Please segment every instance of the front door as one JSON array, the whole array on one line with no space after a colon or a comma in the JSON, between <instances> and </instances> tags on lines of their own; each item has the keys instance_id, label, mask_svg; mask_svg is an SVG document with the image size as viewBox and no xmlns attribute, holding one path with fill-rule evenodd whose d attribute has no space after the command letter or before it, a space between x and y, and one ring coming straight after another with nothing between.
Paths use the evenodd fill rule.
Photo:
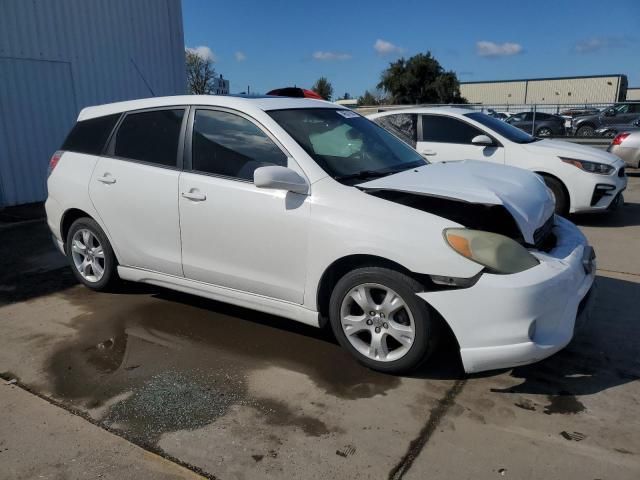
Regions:
<instances>
[{"instance_id":1,"label":"front door","mask_svg":"<svg viewBox=\"0 0 640 480\"><path fill-rule=\"evenodd\" d=\"M493 138L490 134L462 120L444 115L436 114L422 114L418 136L417 151L431 162L470 160L479 160L504 163L504 148L500 146L481 146L472 144L470 140L479 135L487 135Z\"/></svg>"},{"instance_id":2,"label":"front door","mask_svg":"<svg viewBox=\"0 0 640 480\"><path fill-rule=\"evenodd\" d=\"M180 218L184 274L187 278L233 289L302 304L307 263L308 225L310 206L307 196L281 190L259 189L253 183L253 171L261 166L276 165L298 168L278 144L248 117L223 110L202 108L193 111L191 140L187 140L187 158L190 150L190 168L180 175Z\"/></svg>"},{"instance_id":3,"label":"front door","mask_svg":"<svg viewBox=\"0 0 640 480\"><path fill-rule=\"evenodd\" d=\"M114 244L121 265L137 267L173 275L182 275L178 207L178 184L180 172L178 168L178 145L185 110L178 108L126 114L108 148L108 155L100 158L93 172L89 188L90 197Z\"/></svg>"}]
</instances>

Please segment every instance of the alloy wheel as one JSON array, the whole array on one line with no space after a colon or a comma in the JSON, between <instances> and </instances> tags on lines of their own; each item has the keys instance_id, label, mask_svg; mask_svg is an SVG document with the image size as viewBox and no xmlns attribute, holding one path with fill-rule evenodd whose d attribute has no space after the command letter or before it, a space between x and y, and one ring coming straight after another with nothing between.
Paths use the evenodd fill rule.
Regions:
<instances>
[{"instance_id":1,"label":"alloy wheel","mask_svg":"<svg viewBox=\"0 0 640 480\"><path fill-rule=\"evenodd\" d=\"M408 306L401 296L391 289L383 285L372 283L364 283L356 286L349 291L342 301L340 312L341 325L346 338L357 351L372 360L383 362L388 362L400 359L410 350L415 338L415 324L413 316Z\"/></svg>"},{"instance_id":2,"label":"alloy wheel","mask_svg":"<svg viewBox=\"0 0 640 480\"><path fill-rule=\"evenodd\" d=\"M82 228L77 231L73 236L71 243L71 251L73 262L77 270L84 279L92 283L98 283L104 275L105 265L104 249L96 235L88 229Z\"/></svg>"}]
</instances>

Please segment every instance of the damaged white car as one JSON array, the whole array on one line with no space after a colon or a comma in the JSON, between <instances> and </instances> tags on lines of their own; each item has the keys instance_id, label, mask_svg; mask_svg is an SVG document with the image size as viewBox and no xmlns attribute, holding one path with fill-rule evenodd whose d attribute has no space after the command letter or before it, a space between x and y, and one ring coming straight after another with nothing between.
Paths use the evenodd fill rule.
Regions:
<instances>
[{"instance_id":1,"label":"damaged white car","mask_svg":"<svg viewBox=\"0 0 640 480\"><path fill-rule=\"evenodd\" d=\"M368 367L387 372L405 372L423 363L443 335L455 335L465 370L471 372L530 363L551 355L571 341L577 317L584 312L595 272L593 251L575 225L554 215L554 201L538 176L520 169L471 161L429 165L416 151L366 118L327 102L304 99L215 96L180 96L123 102L84 109L63 146L51 159L46 210L54 239L81 283L101 291L120 279L149 283L263 311L321 327L328 321L341 345Z\"/></svg>"}]
</instances>

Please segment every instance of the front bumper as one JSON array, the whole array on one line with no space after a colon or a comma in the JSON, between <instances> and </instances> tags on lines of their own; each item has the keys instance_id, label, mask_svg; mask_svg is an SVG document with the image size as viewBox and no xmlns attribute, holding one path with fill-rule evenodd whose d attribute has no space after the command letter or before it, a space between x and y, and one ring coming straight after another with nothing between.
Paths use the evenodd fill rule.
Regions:
<instances>
[{"instance_id":1,"label":"front bumper","mask_svg":"<svg viewBox=\"0 0 640 480\"><path fill-rule=\"evenodd\" d=\"M553 232L557 238L557 246L550 253L534 252L541 262L538 266L517 274L507 275L483 274L474 286L464 289L429 292L424 292L417 294L439 312L451 328L458 341L464 369L469 373L533 363L554 354L569 343L573 335L579 309L581 319L588 316L594 295L590 295L581 306L594 281L595 264L586 262L585 253L590 251L585 238L574 224L557 216Z\"/></svg>"},{"instance_id":2,"label":"front bumper","mask_svg":"<svg viewBox=\"0 0 640 480\"><path fill-rule=\"evenodd\" d=\"M600 175L581 172L582 176L579 189L574 189L572 193L571 204L571 213L601 212L609 209L616 198L619 195L626 189L628 180L624 170L624 164L621 160L614 173L610 175Z\"/></svg>"}]
</instances>

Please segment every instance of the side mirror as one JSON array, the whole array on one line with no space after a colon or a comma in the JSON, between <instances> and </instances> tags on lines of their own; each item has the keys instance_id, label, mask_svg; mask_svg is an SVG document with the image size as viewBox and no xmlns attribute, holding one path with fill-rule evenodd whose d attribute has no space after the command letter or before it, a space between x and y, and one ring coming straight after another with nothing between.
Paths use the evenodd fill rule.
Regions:
<instances>
[{"instance_id":1,"label":"side mirror","mask_svg":"<svg viewBox=\"0 0 640 480\"><path fill-rule=\"evenodd\" d=\"M613 109L609 109L604 112L604 115L609 117L614 116L616 115L616 111Z\"/></svg>"},{"instance_id":2,"label":"side mirror","mask_svg":"<svg viewBox=\"0 0 640 480\"><path fill-rule=\"evenodd\" d=\"M259 188L279 189L301 194L307 195L309 191L309 186L304 178L292 169L281 166L267 166L258 168L254 172L254 185Z\"/></svg>"},{"instance_id":3,"label":"side mirror","mask_svg":"<svg viewBox=\"0 0 640 480\"><path fill-rule=\"evenodd\" d=\"M488 136L486 135L478 135L471 140L472 145L485 146L493 146L494 144L493 140Z\"/></svg>"}]
</instances>

